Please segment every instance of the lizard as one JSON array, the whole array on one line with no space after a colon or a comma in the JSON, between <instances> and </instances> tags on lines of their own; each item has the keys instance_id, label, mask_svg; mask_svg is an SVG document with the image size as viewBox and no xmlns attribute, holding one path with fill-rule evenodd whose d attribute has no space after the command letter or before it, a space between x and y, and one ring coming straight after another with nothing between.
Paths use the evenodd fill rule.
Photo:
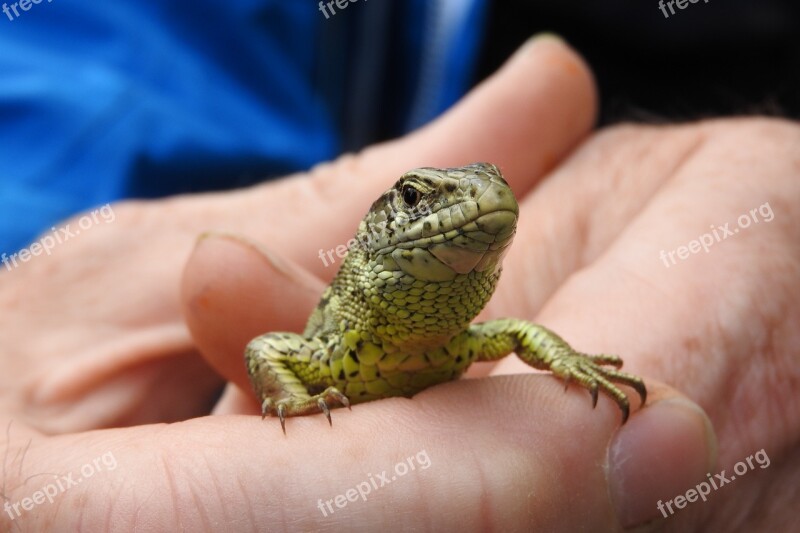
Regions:
<instances>
[{"instance_id":1,"label":"lizard","mask_svg":"<svg viewBox=\"0 0 800 533\"><path fill-rule=\"evenodd\" d=\"M601 390L620 406L623 425L629 417L629 400L616 384L631 386L645 405L647 392L642 378L621 371L622 358L610 354L590 355L576 351L560 336L543 326L511 317L470 324L493 295L502 270L502 261L516 233L519 208L515 195L495 164L475 163L459 168L418 168L404 173L393 186L376 199L364 218L335 278L325 290L303 333L269 332L250 341L245 350L245 361L252 386L261 403L262 417L278 416L284 433L286 417L323 413L331 424L330 409L390 397L409 397L431 386L459 378L473 362L495 361L513 352L528 365L588 389L595 407Z\"/></svg>"}]
</instances>

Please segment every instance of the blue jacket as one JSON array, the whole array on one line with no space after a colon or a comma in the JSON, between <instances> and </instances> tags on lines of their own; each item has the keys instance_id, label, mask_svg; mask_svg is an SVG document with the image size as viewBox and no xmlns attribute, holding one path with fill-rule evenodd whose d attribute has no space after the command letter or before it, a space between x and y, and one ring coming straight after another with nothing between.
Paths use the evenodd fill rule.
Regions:
<instances>
[{"instance_id":1,"label":"blue jacket","mask_svg":"<svg viewBox=\"0 0 800 533\"><path fill-rule=\"evenodd\" d=\"M177 193L233 188L302 169L381 139L397 136L430 120L453 104L469 87L479 45L481 22L486 0L404 0L400 2L349 0L318 2L310 0L115 0L111 2L76 0L17 0L0 4L0 130L0 252L13 253L60 220L82 210L119 199L158 197Z\"/></svg>"}]
</instances>

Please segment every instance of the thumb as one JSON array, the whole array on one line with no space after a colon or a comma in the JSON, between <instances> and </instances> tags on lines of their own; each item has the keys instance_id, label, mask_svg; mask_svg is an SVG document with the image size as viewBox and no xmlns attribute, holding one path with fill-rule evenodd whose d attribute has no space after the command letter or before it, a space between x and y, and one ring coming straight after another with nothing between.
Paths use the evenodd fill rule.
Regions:
<instances>
[{"instance_id":1,"label":"thumb","mask_svg":"<svg viewBox=\"0 0 800 533\"><path fill-rule=\"evenodd\" d=\"M338 413L333 429L320 417L293 418L289 436L283 436L274 420L265 422L254 416L218 416L193 419L180 424L141 426L43 438L17 426L7 427L8 445L3 511L0 520L4 530L37 531L164 530L172 522L189 531L246 530L304 531L365 530L540 531L611 530L669 516L658 508L703 481L713 465L713 436L703 412L669 389L614 435L615 412L609 405L587 412L585 395L575 391L565 394L560 383L547 377L527 375L460 381L425 391L413 399L392 399L363 405L359 413Z\"/></svg>"},{"instance_id":2,"label":"thumb","mask_svg":"<svg viewBox=\"0 0 800 533\"><path fill-rule=\"evenodd\" d=\"M589 69L579 56L560 39L550 34L542 34L529 40L494 74L470 92L447 113L427 126L399 140L369 148L359 155L358 167L375 175L388 175L387 181L372 193L373 198L408 168L423 166L447 167L460 166L476 161L489 161L500 167L519 197L534 185L537 180L559 163L588 132L594 123L596 108L595 85Z\"/></svg>"},{"instance_id":3,"label":"thumb","mask_svg":"<svg viewBox=\"0 0 800 533\"><path fill-rule=\"evenodd\" d=\"M246 391L250 390L243 357L245 345L254 337L267 331L296 331L302 329L324 289L324 283L291 260L285 259L242 237L219 233L207 233L199 239L184 270L182 281L182 303L186 323L201 353L218 374Z\"/></svg>"}]
</instances>

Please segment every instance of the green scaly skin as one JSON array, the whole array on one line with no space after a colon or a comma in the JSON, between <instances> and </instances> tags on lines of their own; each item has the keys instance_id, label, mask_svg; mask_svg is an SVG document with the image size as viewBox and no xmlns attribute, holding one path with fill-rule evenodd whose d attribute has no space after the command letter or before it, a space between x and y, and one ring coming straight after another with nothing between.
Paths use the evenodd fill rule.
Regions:
<instances>
[{"instance_id":1,"label":"green scaly skin","mask_svg":"<svg viewBox=\"0 0 800 533\"><path fill-rule=\"evenodd\" d=\"M598 389L609 395L621 408L623 424L629 416L629 399L614 383L626 384L637 391L644 405L647 390L640 378L617 370L623 363L616 355L588 355L574 351L562 338L542 326L511 318L469 324L491 298L501 272L502 260L514 237L519 209L513 193L495 165L480 163L448 169L420 168L405 173L394 186L375 201L359 227L355 244L349 251L335 279L325 291L303 333L266 333L249 342L244 356L254 389L262 403L262 415L278 415L285 433L285 417L323 412L330 422L330 408L395 396L409 397L430 386L459 378L474 361L493 361L515 352L527 364L588 388L596 405Z\"/></svg>"}]
</instances>

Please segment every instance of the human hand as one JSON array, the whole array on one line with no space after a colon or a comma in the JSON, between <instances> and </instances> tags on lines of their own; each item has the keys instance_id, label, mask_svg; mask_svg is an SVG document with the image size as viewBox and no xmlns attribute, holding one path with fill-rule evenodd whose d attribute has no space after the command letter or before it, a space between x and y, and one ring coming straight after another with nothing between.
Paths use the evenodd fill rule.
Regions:
<instances>
[{"instance_id":1,"label":"human hand","mask_svg":"<svg viewBox=\"0 0 800 533\"><path fill-rule=\"evenodd\" d=\"M9 439L3 491L10 504L38 489L36 473L70 471L112 451L119 469L57 495L57 505L39 505L13 521L24 530L44 524L154 528L180 520L183 526L249 521L260 528L334 526L338 519L373 524L418 510L437 499L418 520L465 523L569 525L613 520L601 466L617 414L606 404L586 413L586 398L574 390L565 396L555 379L525 376L457 383L426 391L413 400L390 400L358 406L358 416L337 410L333 431L320 423L320 417L293 419L288 440L256 417L205 417L170 426L152 425L86 432L94 428L179 419L205 412L220 381L196 357L178 315L177 280L195 234L212 227L260 239L289 259L265 263L261 256L223 239L206 239L193 255L185 286L194 327L215 319L200 342L214 366L235 382L244 376L240 349L252 333L301 327L323 284L291 267L288 275L263 276L278 262L292 261L328 279L333 275L310 251L346 242L370 200L410 166L463 164L466 160L483 159L500 163L521 196L587 132L593 115L592 83L575 57L557 43L542 43L526 52L445 119L415 135L315 170L311 180L289 180L240 192L118 206L114 231L86 234L50 261L33 263L6 276L0 300L15 311L2 328L3 408ZM432 470L413 475L415 482L376 490L367 502L324 518L313 496L332 496L367 479L366 472L390 469L395 461L425 450ZM680 404L658 413L657 403L633 418L620 435L651 417L675 439L669 449L682 460L681 446L705 464L705 435L698 435L698 418ZM252 412L254 408L231 388L216 412ZM582 513L567 512L565 494L579 494ZM580 444L573 437L577 426L594 441ZM481 494L492 494L482 509L470 508ZM519 151L520 138L533 144L531 151ZM555 406L530 413L527 404ZM563 461L562 469L553 471L553 457ZM452 438L471 443L453 449ZM620 349L633 372L636 362ZM555 488L549 476L564 475ZM559 421L550 420L551 409L558 409Z\"/></svg>"},{"instance_id":2,"label":"human hand","mask_svg":"<svg viewBox=\"0 0 800 533\"><path fill-rule=\"evenodd\" d=\"M519 402L531 389L558 384L518 376L532 371L516 358L507 358L487 372L493 375L511 373L517 376L494 382L499 390L468 390L488 383L461 382L416 395L408 412L399 413L411 434L434 434L449 442L447 473L457 470L465 448L497 479L472 481L497 500L532 514L489 512L509 519L492 525L571 530L578 527L614 528L616 518L607 505L606 490L612 493L622 524L635 525L652 518L669 529L682 530L704 527L716 530L784 526L794 519L789 506L762 515L763 501L779 501L792 491L791 451L795 443L798 370L792 363L799 338L790 328L797 314L797 210L790 200L799 196L791 177L797 163L798 127L775 120L739 119L669 127L625 126L598 133L532 190L538 172L510 172L522 150L498 162L521 197L520 223L499 288L481 318L535 317L587 352L623 354L628 372L653 377L682 390L707 410L720 439L719 462L714 466L714 434L703 433L700 416L692 416L683 400L657 401L672 393L656 387L658 397L613 438L608 478L592 477L592 465L602 465L607 438L596 448L574 438L574 430L598 414L585 411L588 400L575 390L578 412L563 413L568 398L552 391L546 396ZM251 399L241 399L240 390L250 394L242 366L228 353L265 328L249 321L252 316L276 317L287 300L272 297L277 285L287 288L273 261L233 241L208 239L199 245L186 274L189 318L198 341L220 372L236 384L217 412L256 412ZM378 419L358 408L366 426L379 428L362 448L385 449L385 435L397 436L380 418L396 416L409 402L396 400L370 404ZM224 264L233 261L248 274L232 284L224 281ZM420 407L431 401L445 418L426 425ZM371 470L348 461L333 477L358 480L351 472ZM546 467L551 477L576 481L557 488L535 475ZM464 512L466 523L484 523L487 514ZM315 305L319 284L305 301L302 317ZM523 407L533 404L544 411L534 423ZM369 519L369 510L346 510L348 518ZM517 456L514 444L529 438L526 457ZM335 412L334 427L351 421L349 413ZM318 420L291 420L291 432L297 424L325 425L320 416ZM465 163L445 159L419 165L447 166ZM499 400L487 412L475 400ZM710 491L692 505L675 497L698 499L698 490ZM522 410L518 419L506 411L518 402ZM329 473L330 468L321 457L313 468ZM454 403L439 405L437 392ZM511 416L507 427L495 419ZM460 479L442 491L451 494ZM346 433L364 433L348 425ZM463 420L453 412L468 411ZM300 329L302 321L284 329ZM244 294L249 305L241 312Z\"/></svg>"},{"instance_id":3,"label":"human hand","mask_svg":"<svg viewBox=\"0 0 800 533\"><path fill-rule=\"evenodd\" d=\"M662 504L658 515L668 530L793 530L799 524L791 505L780 505L796 491L800 365L796 364L800 347L798 274L800 270L800 183L795 179L800 165L800 130L795 123L763 119L728 119L681 126L623 126L601 132L590 139L523 201L515 245L508 255L501 285L490 304L488 315L534 316L584 351L622 353L627 372L655 378L684 392L704 409L712 421L719 443L717 464L696 476L695 482L673 482L657 464L681 469L681 459L659 456L662 435L642 433L627 443L639 452L627 457L628 482L640 490L627 489L622 482L611 482L612 493L622 504L623 523L634 524ZM707 502L674 504L699 483L709 484L708 472L719 489L712 488ZM529 371L518 359L506 358L491 373L517 373ZM699 450L685 450L690 458ZM548 253L529 253L542 248Z\"/></svg>"}]
</instances>

